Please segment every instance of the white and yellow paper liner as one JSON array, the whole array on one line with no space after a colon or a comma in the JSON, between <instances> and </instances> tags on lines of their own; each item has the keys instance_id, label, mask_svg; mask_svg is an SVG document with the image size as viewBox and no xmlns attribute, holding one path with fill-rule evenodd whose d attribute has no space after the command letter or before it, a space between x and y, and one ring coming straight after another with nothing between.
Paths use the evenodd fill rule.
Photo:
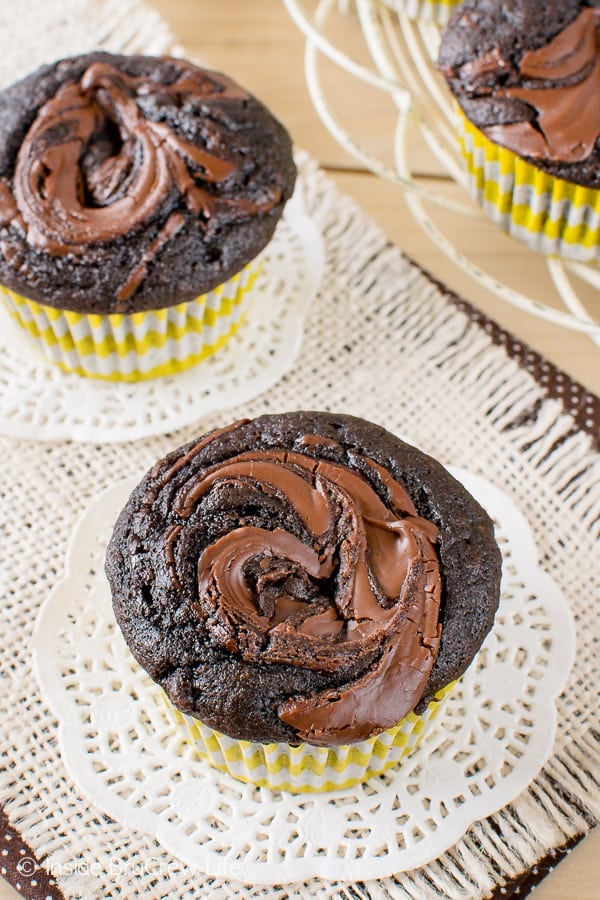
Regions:
<instances>
[{"instance_id":1,"label":"white and yellow paper liner","mask_svg":"<svg viewBox=\"0 0 600 900\"><path fill-rule=\"evenodd\" d=\"M261 258L257 257L237 274L210 292L191 301L162 309L129 314L85 314L55 309L27 299L2 287L0 297L9 311L46 359L65 371L96 379L131 382L177 373L197 364L220 349L235 334L250 306L252 286L260 270Z\"/></svg>"},{"instance_id":2,"label":"white and yellow paper liner","mask_svg":"<svg viewBox=\"0 0 600 900\"><path fill-rule=\"evenodd\" d=\"M492 142L460 112L458 112L459 134L462 152L466 162L470 191L489 217L505 231L537 251L583 262L600 262L600 189L587 188L554 177L525 161L513 152Z\"/></svg>"},{"instance_id":3,"label":"white and yellow paper liner","mask_svg":"<svg viewBox=\"0 0 600 900\"><path fill-rule=\"evenodd\" d=\"M184 726L186 736L196 755L218 769L243 782L272 789L300 793L319 793L346 788L365 781L396 765L418 745L430 724L439 714L448 695L457 682L455 681L440 690L421 715L411 712L395 726L370 739L355 744L332 747L318 747L305 743L295 746L284 743L265 744L233 739L180 712L165 699L177 722Z\"/></svg>"},{"instance_id":4,"label":"white and yellow paper liner","mask_svg":"<svg viewBox=\"0 0 600 900\"><path fill-rule=\"evenodd\" d=\"M387 6L391 8L399 14L405 16L409 19L434 22L440 25L446 24L450 16L454 10L463 0L384 0Z\"/></svg>"}]
</instances>

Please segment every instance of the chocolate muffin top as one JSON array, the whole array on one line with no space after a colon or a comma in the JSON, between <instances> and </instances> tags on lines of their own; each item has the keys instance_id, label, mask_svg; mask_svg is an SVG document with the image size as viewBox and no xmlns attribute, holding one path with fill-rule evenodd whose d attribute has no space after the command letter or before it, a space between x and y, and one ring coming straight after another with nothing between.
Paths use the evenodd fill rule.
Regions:
<instances>
[{"instance_id":1,"label":"chocolate muffin top","mask_svg":"<svg viewBox=\"0 0 600 900\"><path fill-rule=\"evenodd\" d=\"M0 93L0 282L26 297L60 309L103 314L161 308L196 298L231 277L259 253L269 241L295 182L295 171L288 133L261 103L224 75L204 70L180 59L114 55L98 52L63 60L42 68Z\"/></svg>"},{"instance_id":2,"label":"chocolate muffin top","mask_svg":"<svg viewBox=\"0 0 600 900\"><path fill-rule=\"evenodd\" d=\"M494 142L511 150L551 175L587 187L598 188L600 182L600 0L466 0L452 17L443 34L438 64L467 118Z\"/></svg>"},{"instance_id":3,"label":"chocolate muffin top","mask_svg":"<svg viewBox=\"0 0 600 900\"><path fill-rule=\"evenodd\" d=\"M117 620L134 655L177 707L232 737L264 742L306 742L326 746L362 740L390 727L464 672L491 627L499 598L500 560L491 520L465 489L437 462L374 424L348 416L314 412L299 412L239 421L190 443L158 462L134 491L116 523L105 563Z\"/></svg>"}]
</instances>

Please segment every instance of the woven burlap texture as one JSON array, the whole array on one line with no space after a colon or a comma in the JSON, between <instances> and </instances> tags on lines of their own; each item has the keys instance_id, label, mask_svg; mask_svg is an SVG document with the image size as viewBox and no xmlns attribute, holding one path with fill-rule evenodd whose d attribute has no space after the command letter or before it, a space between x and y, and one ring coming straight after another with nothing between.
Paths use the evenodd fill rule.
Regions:
<instances>
[{"instance_id":1,"label":"woven burlap texture","mask_svg":"<svg viewBox=\"0 0 600 900\"><path fill-rule=\"evenodd\" d=\"M334 409L364 416L408 437L446 463L458 464L487 477L509 493L533 526L542 566L568 596L578 627L577 660L559 706L559 725L553 755L526 792L505 809L472 828L454 849L424 868L389 879L354 886L352 897L483 898L498 884L522 872L550 849L589 829L599 815L597 690L599 666L593 638L598 632L598 547L600 510L600 457L588 436L577 430L559 402L548 400L540 386L436 286L400 253L348 198L342 197L315 166L306 173L308 209L324 232L327 260L325 279L307 321L302 352L293 369L267 394L244 406L215 415L177 433L134 443L99 446L21 442L1 439L2 555L0 562L0 631L3 653L0 692L2 770L0 788L8 816L43 861L60 871L59 885L68 897L231 897L233 885L185 869L152 838L130 831L95 811L66 774L57 748L55 719L42 701L32 668L29 644L38 609L61 575L73 523L97 493L120 478L143 473L158 457L199 433L242 416L300 408ZM65 2L64 30L55 27L51 47L44 43L41 59L101 43L115 49L164 51L169 44L155 17L136 4ZM314 881L285 888L285 897L350 896L343 886ZM273 896L276 889L234 886L239 897ZM77 15L77 28L67 29L72 15Z\"/></svg>"}]
</instances>

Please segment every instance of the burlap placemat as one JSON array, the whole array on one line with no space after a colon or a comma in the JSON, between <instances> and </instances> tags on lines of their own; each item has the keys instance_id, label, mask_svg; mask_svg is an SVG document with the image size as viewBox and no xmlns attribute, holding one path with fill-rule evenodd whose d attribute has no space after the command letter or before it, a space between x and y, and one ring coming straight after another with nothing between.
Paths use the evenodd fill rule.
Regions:
<instances>
[{"instance_id":1,"label":"burlap placemat","mask_svg":"<svg viewBox=\"0 0 600 900\"><path fill-rule=\"evenodd\" d=\"M309 164L303 175L308 209L324 233L327 259L325 282L308 318L300 360L269 394L174 434L129 444L106 445L48 444L2 439L3 551L0 563L0 633L4 663L0 680L1 750L0 794L6 817L0 820L1 872L30 897L171 897L273 896L274 889L239 886L182 869L154 839L127 829L91 808L63 767L56 741L56 721L41 700L31 665L29 643L38 608L62 574L67 544L75 521L92 497L118 479L146 469L163 454L198 433L244 415L297 408L337 409L370 418L422 445L443 462L463 465L495 482L510 494L533 526L542 565L569 599L578 627L577 661L558 706L559 724L553 755L527 790L505 809L472 827L459 843L431 865L381 881L346 886L313 881L283 889L282 896L439 897L490 897L496 891L525 883L540 860L589 831L599 816L597 688L598 660L593 640L598 620L598 525L600 509L600 401L418 269L393 246L352 201L339 195L330 181ZM53 37L25 35L30 45L26 55L7 22L0 41L20 47L20 67L99 44L114 49L166 51L169 39L154 16L135 3L65 0L53 6ZM55 888L43 872L21 861L35 857L60 881ZM24 0L20 7L42 8L41 0Z\"/></svg>"}]
</instances>

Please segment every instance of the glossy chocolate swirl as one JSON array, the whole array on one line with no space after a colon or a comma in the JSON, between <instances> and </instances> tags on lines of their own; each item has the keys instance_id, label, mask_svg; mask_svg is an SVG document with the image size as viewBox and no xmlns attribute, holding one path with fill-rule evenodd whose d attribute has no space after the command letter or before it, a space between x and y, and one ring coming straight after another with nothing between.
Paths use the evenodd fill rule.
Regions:
<instances>
[{"instance_id":1,"label":"glossy chocolate swirl","mask_svg":"<svg viewBox=\"0 0 600 900\"><path fill-rule=\"evenodd\" d=\"M190 210L204 220L209 219L216 200L202 185L224 181L236 167L233 162L198 147L182 138L167 124L146 119L136 100L137 95L146 96L152 92L183 97L191 95L227 97L241 99L245 94L225 76L212 75L209 81L198 69L184 67L180 77L172 84L165 86L130 76L105 63L96 63L88 68L79 82L65 85L41 108L22 145L17 160L14 183L17 207L26 225L28 239L31 243L56 255L83 252L87 243L108 240L137 228L154 215L174 189L179 193ZM109 122L118 130L120 145L116 152L96 164L84 165L95 136L106 134ZM229 201L243 216L257 210L246 201ZM265 210L274 205L278 198L277 192L262 205ZM60 140L48 140L60 130Z\"/></svg>"},{"instance_id":2,"label":"glossy chocolate swirl","mask_svg":"<svg viewBox=\"0 0 600 900\"><path fill-rule=\"evenodd\" d=\"M273 212L285 199L281 180L267 175L258 188L249 192L245 187L260 168L260 161L241 146L239 135L248 134L247 110L258 106L257 101L224 75L206 71L179 59L160 58L153 74L142 60L145 74L134 75L136 64L106 55L90 56L90 64L76 77L66 77L51 97L38 107L18 148L11 178L0 177L0 226L9 227L0 249L14 256L20 241L33 251L62 261L67 256L76 263L101 248L141 235L140 255L114 254L128 268L114 289L116 311L120 311L143 282L153 261L180 231L216 232ZM207 253L218 260L218 254L211 246ZM196 267L202 272L201 255L197 256ZM74 61L67 61L62 68L76 66Z\"/></svg>"},{"instance_id":3,"label":"glossy chocolate swirl","mask_svg":"<svg viewBox=\"0 0 600 900\"><path fill-rule=\"evenodd\" d=\"M457 65L440 65L440 69L448 78L467 114L474 110L476 123L492 141L532 160L552 163L575 164L588 160L594 151L600 130L600 7L584 7L570 22L543 45L515 55L513 46L495 46ZM476 20L469 7L466 12L459 12L455 20L466 28L471 20L474 29ZM498 121L478 122L480 116ZM503 7L498 4L498 16ZM518 11L521 4L513 4Z\"/></svg>"},{"instance_id":4,"label":"glossy chocolate swirl","mask_svg":"<svg viewBox=\"0 0 600 900\"><path fill-rule=\"evenodd\" d=\"M523 101L536 110L535 120L486 127L484 131L490 139L522 155L537 159L569 163L582 161L590 156L600 135L600 9L587 8L545 47L525 53L520 64L521 86L498 88L492 96L515 98Z\"/></svg>"},{"instance_id":5,"label":"glossy chocolate swirl","mask_svg":"<svg viewBox=\"0 0 600 900\"><path fill-rule=\"evenodd\" d=\"M182 577L178 569L178 548L185 539L186 524L202 516L203 501L226 489L230 524L227 531L203 549L198 559L195 609L199 624L215 644L251 663L279 663L326 672L335 671L343 663L372 660L365 674L340 689L327 690L310 696L288 698L278 710L281 720L295 729L300 740L327 745L361 740L397 723L421 698L438 650L441 628L438 622L441 586L439 564L434 546L438 536L435 525L419 517L406 491L381 465L360 455L349 466L290 451L276 449L242 453L211 468L179 487L171 503L178 522L165 537L164 553L174 586L180 588ZM248 515L248 505L260 508L268 497L270 512L268 527L254 525L258 513ZM305 436L300 444L330 448L335 443L316 436ZM290 518L297 524L294 532L285 527Z\"/></svg>"}]
</instances>

